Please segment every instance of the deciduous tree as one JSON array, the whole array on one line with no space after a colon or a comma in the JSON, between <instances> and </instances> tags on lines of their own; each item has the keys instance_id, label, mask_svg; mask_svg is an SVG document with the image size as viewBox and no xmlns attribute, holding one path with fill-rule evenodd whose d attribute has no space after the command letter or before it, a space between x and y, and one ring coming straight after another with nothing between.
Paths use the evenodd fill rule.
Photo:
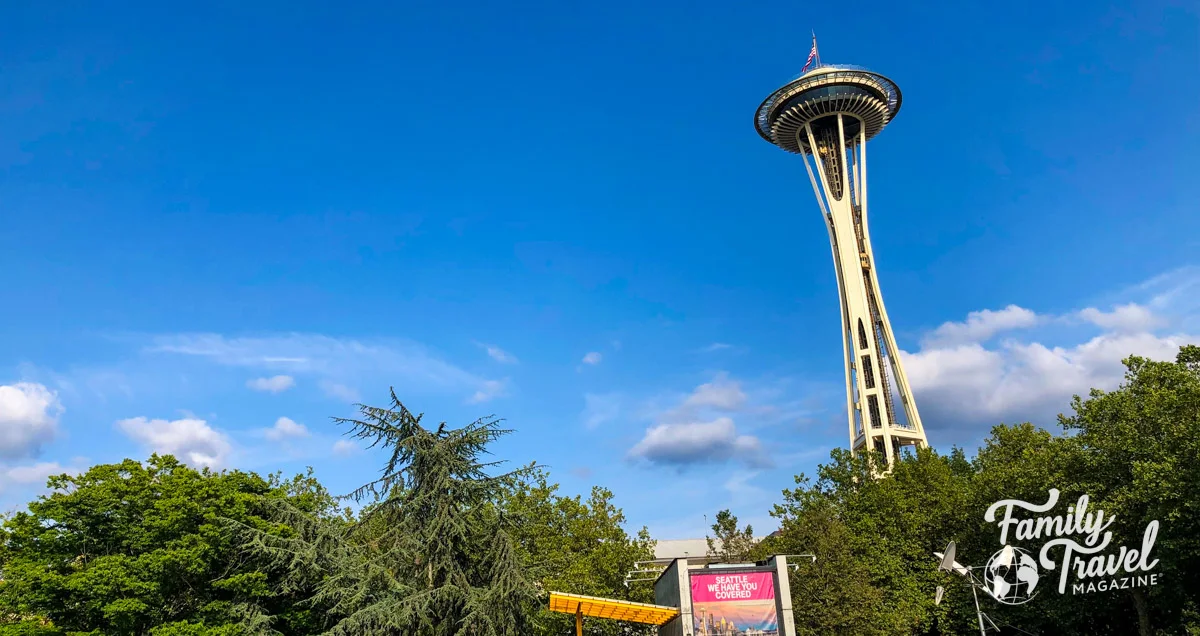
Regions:
<instances>
[{"instance_id":1,"label":"deciduous tree","mask_svg":"<svg viewBox=\"0 0 1200 636\"><path fill-rule=\"evenodd\" d=\"M56 628L69 632L93 632L118 635L181 633L188 629L229 631L241 620L237 607L249 601L274 609L292 634L312 633L317 627L309 615L292 609L294 599L270 592L265 582L273 575L267 564L247 557L222 529L221 518L230 518L268 533L280 531L262 516L269 500L287 501L310 515L334 515L333 500L310 474L284 482L277 474L266 479L251 473L198 471L169 456L154 455L144 464L132 460L96 466L80 475L58 475L48 479L52 493L31 503L26 511L11 516L3 525L3 582L0 586L0 610L10 615L46 617Z\"/></svg>"}]
</instances>

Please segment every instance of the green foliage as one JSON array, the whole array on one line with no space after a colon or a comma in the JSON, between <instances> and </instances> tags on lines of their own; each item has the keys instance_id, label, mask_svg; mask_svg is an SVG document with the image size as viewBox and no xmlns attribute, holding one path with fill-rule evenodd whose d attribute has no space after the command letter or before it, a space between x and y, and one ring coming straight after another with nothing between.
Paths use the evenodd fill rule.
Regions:
<instances>
[{"instance_id":1,"label":"green foliage","mask_svg":"<svg viewBox=\"0 0 1200 636\"><path fill-rule=\"evenodd\" d=\"M711 527L716 537L706 537L708 555L717 557L728 563L744 562L749 558L757 543L753 535L753 528L747 524L744 529L738 530L738 520L728 509L717 512L715 522Z\"/></svg>"},{"instance_id":2,"label":"green foliage","mask_svg":"<svg viewBox=\"0 0 1200 636\"><path fill-rule=\"evenodd\" d=\"M821 467L815 483L799 475L796 489L784 491L784 501L771 513L781 521L780 533L766 546L775 552L816 555L814 563L799 560L792 588L798 634L895 634L922 633L930 629L935 616L929 610L937 579L931 553L941 548L965 522L968 472L960 453L944 458L929 450L922 450L914 458L900 462L887 478L874 478L872 457L836 450L830 464Z\"/></svg>"},{"instance_id":3,"label":"green foliage","mask_svg":"<svg viewBox=\"0 0 1200 636\"><path fill-rule=\"evenodd\" d=\"M1139 546L1147 524L1156 519L1162 523L1155 550L1164 584L1152 587L1059 597L1012 608L981 599L995 622L1033 633L1084 633L1100 635L1200 633L1200 498L1200 350L1183 346L1175 362L1155 362L1135 357L1128 359L1125 382L1113 392L1092 391L1088 399L1074 398L1071 415L1059 417L1065 434L1056 436L1030 424L996 427L972 461L957 449L946 457L926 449L898 463L890 474L875 479L870 458L836 450L813 482L801 476L772 513L781 523L780 533L756 548L755 553L811 553L818 557L814 563L801 562L790 581L798 634L963 634L978 630L970 590L960 578L937 572L933 553L955 539L963 562L978 566L999 548L996 525L984 522L983 513L994 501L1012 498L1043 502L1050 488L1060 489L1060 502L1073 502L1086 492L1093 506L1115 516L1113 545ZM946 600L936 608L932 601L937 585L946 586Z\"/></svg>"},{"instance_id":4,"label":"green foliage","mask_svg":"<svg viewBox=\"0 0 1200 636\"><path fill-rule=\"evenodd\" d=\"M1092 391L1088 399L1074 398L1072 406L1075 415L1059 417L1062 425L1080 447L1079 473L1086 476L1090 491L1100 506L1116 515L1114 542L1137 546L1148 523L1157 519L1161 524L1155 548L1161 559L1160 569L1166 584L1129 591L1122 603L1121 610L1135 609L1140 619L1139 631L1144 635L1166 626L1179 626L1175 631L1200 630L1196 616L1200 609L1200 487L1200 346L1183 346L1174 362L1157 362L1138 357L1127 358L1125 382L1116 392Z\"/></svg>"},{"instance_id":5,"label":"green foliage","mask_svg":"<svg viewBox=\"0 0 1200 636\"><path fill-rule=\"evenodd\" d=\"M333 502L309 474L287 482L237 471L218 473L191 469L170 456L154 456L145 464L130 460L94 467L79 476L61 475L49 478L52 493L30 504L28 511L15 514L3 523L3 583L0 587L0 609L10 614L43 616L64 632L97 630L106 634L144 634L153 627L185 620L217 625L238 622L235 606L253 599L268 604L290 602L286 599L261 598L264 589L244 584L267 573L258 571L260 564L244 558L220 525L223 516L268 530L272 528L262 516L265 501L289 498L314 513Z\"/></svg>"},{"instance_id":6,"label":"green foliage","mask_svg":"<svg viewBox=\"0 0 1200 636\"><path fill-rule=\"evenodd\" d=\"M625 576L638 562L653 559L653 543L644 527L631 538L623 528L625 517L612 503L613 492L595 486L588 499L557 495L557 484L550 484L548 473L540 467L530 466L528 476L507 491L499 506L515 523L513 535L528 571L539 582L540 589L643 602L653 602L653 591L648 583L636 583L627 588L624 584ZM553 613L542 607L532 619L532 634L543 636L559 636L573 629L573 618L560 613ZM626 630L630 626L610 621L588 619L587 632L595 636L639 633Z\"/></svg>"},{"instance_id":7,"label":"green foliage","mask_svg":"<svg viewBox=\"0 0 1200 636\"><path fill-rule=\"evenodd\" d=\"M48 621L26 620L21 620L0 625L0 636L64 636L64 632L48 624Z\"/></svg>"},{"instance_id":8,"label":"green foliage","mask_svg":"<svg viewBox=\"0 0 1200 636\"><path fill-rule=\"evenodd\" d=\"M323 609L333 622L327 633L336 635L515 636L530 633L529 618L538 595L522 564L520 551L513 538L514 524L496 504L528 470L491 476L499 462L481 462L489 444L507 432L496 419L483 419L461 428L428 430L421 425L421 416L412 414L393 394L389 408L360 407L360 419L337 420L350 426L352 434L390 453L379 478L354 492L354 498L370 501L356 522L345 527L311 516L285 503L275 508L275 519L299 530L291 536L279 536L242 523L250 550L288 573L281 580L281 593L313 588L314 592L305 605ZM247 628L262 633L281 633L267 611L248 618Z\"/></svg>"},{"instance_id":9,"label":"green foliage","mask_svg":"<svg viewBox=\"0 0 1200 636\"><path fill-rule=\"evenodd\" d=\"M343 420L355 435L390 452L380 478L353 494L367 503L357 517L341 508L309 473L287 480L238 472L196 471L167 456L95 467L79 477L52 477L53 492L2 524L0 610L10 617L0 625L0 636L64 636L82 634L173 636L238 636L256 634L557 635L570 625L570 617L548 612L539 591L556 590L649 602L653 595L647 583L624 586L624 577L637 561L652 559L653 544L644 528L633 538L622 528L626 518L612 503L612 492L596 487L588 498L560 496L544 468L532 466L493 476L498 463L479 461L490 443L507 432L492 418L462 428L429 430L394 397L389 409L361 408L361 420ZM596 619L587 626L591 634L632 634L615 623Z\"/></svg>"}]
</instances>

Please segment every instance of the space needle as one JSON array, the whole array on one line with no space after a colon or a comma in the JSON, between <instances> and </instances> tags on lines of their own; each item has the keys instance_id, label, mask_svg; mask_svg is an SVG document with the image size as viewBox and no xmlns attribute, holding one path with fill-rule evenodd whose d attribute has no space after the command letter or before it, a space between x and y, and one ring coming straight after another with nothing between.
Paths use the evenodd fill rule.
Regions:
<instances>
[{"instance_id":1,"label":"space needle","mask_svg":"<svg viewBox=\"0 0 1200 636\"><path fill-rule=\"evenodd\" d=\"M850 445L854 455L866 448L883 453L890 468L906 446L927 447L927 440L913 395L900 361L894 335L883 303L868 231L866 144L894 119L901 105L901 93L896 84L884 76L858 67L821 64L814 37L812 50L801 75L767 96L755 113L755 130L768 142L802 158L829 233L840 299Z\"/></svg>"}]
</instances>

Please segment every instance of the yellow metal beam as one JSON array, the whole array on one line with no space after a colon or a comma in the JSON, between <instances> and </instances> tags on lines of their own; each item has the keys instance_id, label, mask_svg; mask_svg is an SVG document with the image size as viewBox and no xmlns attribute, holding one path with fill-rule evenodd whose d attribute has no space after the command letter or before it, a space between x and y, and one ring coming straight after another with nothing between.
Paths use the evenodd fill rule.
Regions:
<instances>
[{"instance_id":1,"label":"yellow metal beam","mask_svg":"<svg viewBox=\"0 0 1200 636\"><path fill-rule=\"evenodd\" d=\"M662 625L679 614L677 608L558 592L550 592L549 609L552 611L576 615L577 631L580 627L583 616L603 618L654 625Z\"/></svg>"}]
</instances>

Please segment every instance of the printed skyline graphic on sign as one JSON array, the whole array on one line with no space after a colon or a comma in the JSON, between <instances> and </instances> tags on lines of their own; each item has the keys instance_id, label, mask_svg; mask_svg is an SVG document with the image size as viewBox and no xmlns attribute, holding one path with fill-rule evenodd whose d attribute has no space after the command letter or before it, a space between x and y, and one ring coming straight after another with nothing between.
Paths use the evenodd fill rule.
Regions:
<instances>
[{"instance_id":1,"label":"printed skyline graphic on sign","mask_svg":"<svg viewBox=\"0 0 1200 636\"><path fill-rule=\"evenodd\" d=\"M774 576L772 572L748 572L750 573L692 574L691 579L693 626L695 636L775 636L779 633L775 597Z\"/></svg>"}]
</instances>

